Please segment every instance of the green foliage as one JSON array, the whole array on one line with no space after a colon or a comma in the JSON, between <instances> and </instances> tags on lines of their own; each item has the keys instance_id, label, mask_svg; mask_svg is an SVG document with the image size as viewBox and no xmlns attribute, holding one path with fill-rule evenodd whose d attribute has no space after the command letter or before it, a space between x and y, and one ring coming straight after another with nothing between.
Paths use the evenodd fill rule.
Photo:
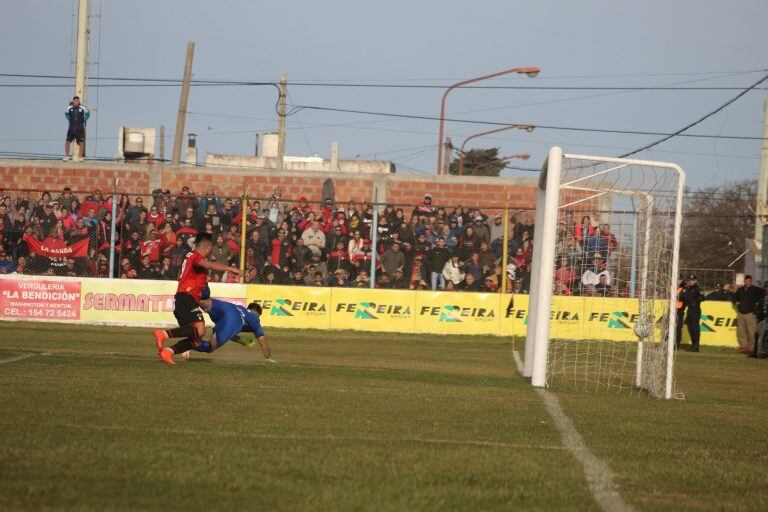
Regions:
<instances>
[{"instance_id":1,"label":"green foliage","mask_svg":"<svg viewBox=\"0 0 768 512\"><path fill-rule=\"evenodd\" d=\"M498 162L499 156L498 152L500 148L490 148L486 149L474 149L467 151L464 155L463 175L476 176L499 176L500 171L505 167L506 162ZM449 173L453 175L459 174L459 167L460 157L456 157L450 164Z\"/></svg>"}]
</instances>

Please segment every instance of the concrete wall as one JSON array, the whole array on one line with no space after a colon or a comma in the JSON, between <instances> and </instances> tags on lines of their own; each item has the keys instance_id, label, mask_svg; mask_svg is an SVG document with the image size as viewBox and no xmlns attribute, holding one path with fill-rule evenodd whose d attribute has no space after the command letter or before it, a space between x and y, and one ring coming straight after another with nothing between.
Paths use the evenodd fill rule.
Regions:
<instances>
[{"instance_id":1,"label":"concrete wall","mask_svg":"<svg viewBox=\"0 0 768 512\"><path fill-rule=\"evenodd\" d=\"M304 157L286 156L284 162L284 169L294 171L332 173L380 174L395 172L395 167L391 162L379 160L338 160L338 169L332 169L331 160L315 157ZM245 168L259 170L273 170L276 165L276 158L268 156L266 153L262 156L227 155L211 153L206 153L205 165L214 167Z\"/></svg>"},{"instance_id":2,"label":"concrete wall","mask_svg":"<svg viewBox=\"0 0 768 512\"><path fill-rule=\"evenodd\" d=\"M172 194L178 194L183 186L188 186L199 195L210 186L214 186L218 195L238 197L245 191L251 197L268 198L276 186L281 186L285 200L305 196L312 201L322 201L322 185L327 177L333 180L337 201L368 201L375 200L399 204L417 204L422 202L425 193L431 193L436 205L503 207L508 193L511 208L531 208L535 206L537 180L533 178L501 178L442 176L411 174L351 174L287 171L277 174L274 170L219 167L191 167L165 165L19 160L0 160L0 189L13 190L21 189L58 191L67 185L79 194L90 193L98 187L106 193L113 188L115 176L120 178L119 192L148 195L155 188L169 188Z\"/></svg>"}]
</instances>

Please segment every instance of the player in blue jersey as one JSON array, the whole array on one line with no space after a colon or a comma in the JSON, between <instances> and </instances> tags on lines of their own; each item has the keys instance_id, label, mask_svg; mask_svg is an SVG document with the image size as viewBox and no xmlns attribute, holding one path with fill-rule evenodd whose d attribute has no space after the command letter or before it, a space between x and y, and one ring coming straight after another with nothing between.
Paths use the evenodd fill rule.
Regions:
<instances>
[{"instance_id":1,"label":"player in blue jersey","mask_svg":"<svg viewBox=\"0 0 768 512\"><path fill-rule=\"evenodd\" d=\"M269 362L274 363L278 362L271 357L271 350L265 338L264 332L259 320L262 310L258 303L253 302L246 307L217 299L206 298L209 293L206 288L200 301L200 306L208 314L215 324L212 336L209 340L200 342L195 351L209 353L215 351L229 341L232 340L246 347L254 346L254 340L241 340L239 336L240 332L252 332L258 342L265 359Z\"/></svg>"}]
</instances>

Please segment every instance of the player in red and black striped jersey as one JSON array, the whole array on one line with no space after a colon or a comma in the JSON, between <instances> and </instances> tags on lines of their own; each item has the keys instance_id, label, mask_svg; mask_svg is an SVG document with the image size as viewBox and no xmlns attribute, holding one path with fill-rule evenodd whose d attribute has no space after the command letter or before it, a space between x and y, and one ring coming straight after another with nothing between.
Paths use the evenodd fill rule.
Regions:
<instances>
[{"instance_id":1,"label":"player in red and black striped jersey","mask_svg":"<svg viewBox=\"0 0 768 512\"><path fill-rule=\"evenodd\" d=\"M173 355L184 353L197 347L206 331L203 313L199 303L203 291L207 284L208 270L231 272L237 275L241 274L241 269L206 260L212 249L212 239L210 234L202 232L197 234L195 241L195 250L187 254L180 271L179 283L175 297L174 315L180 327L167 330L155 330L154 333L159 356L167 363L173 365ZM184 338L171 347L163 347L163 342L170 338Z\"/></svg>"}]
</instances>

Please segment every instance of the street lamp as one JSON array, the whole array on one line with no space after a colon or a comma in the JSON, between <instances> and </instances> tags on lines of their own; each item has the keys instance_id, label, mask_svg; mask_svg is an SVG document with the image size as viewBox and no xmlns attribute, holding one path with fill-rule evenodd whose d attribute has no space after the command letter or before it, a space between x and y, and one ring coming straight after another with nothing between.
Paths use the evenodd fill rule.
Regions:
<instances>
[{"instance_id":1,"label":"street lamp","mask_svg":"<svg viewBox=\"0 0 768 512\"><path fill-rule=\"evenodd\" d=\"M475 138L508 130L517 128L525 131L529 133L534 131L535 126L528 124L517 125L519 124L514 124L512 125L474 134L466 138L462 144L460 150L459 164L458 175L463 175L463 168L465 153L464 148L468 141Z\"/></svg>"},{"instance_id":2,"label":"street lamp","mask_svg":"<svg viewBox=\"0 0 768 512\"><path fill-rule=\"evenodd\" d=\"M453 89L476 82L505 75L513 73L524 74L530 78L535 78L540 72L540 68L533 66L528 67L519 67L462 81L452 85L443 93L441 104L440 125L439 129L438 152L437 168L438 174L443 174L443 149L444 127L446 97Z\"/></svg>"},{"instance_id":3,"label":"street lamp","mask_svg":"<svg viewBox=\"0 0 768 512\"><path fill-rule=\"evenodd\" d=\"M480 169L489 165L496 164L508 161L512 159L517 159L528 160L531 156L528 154L517 154L505 157L488 161L481 164L475 167L471 171L472 175L476 170Z\"/></svg>"}]
</instances>

